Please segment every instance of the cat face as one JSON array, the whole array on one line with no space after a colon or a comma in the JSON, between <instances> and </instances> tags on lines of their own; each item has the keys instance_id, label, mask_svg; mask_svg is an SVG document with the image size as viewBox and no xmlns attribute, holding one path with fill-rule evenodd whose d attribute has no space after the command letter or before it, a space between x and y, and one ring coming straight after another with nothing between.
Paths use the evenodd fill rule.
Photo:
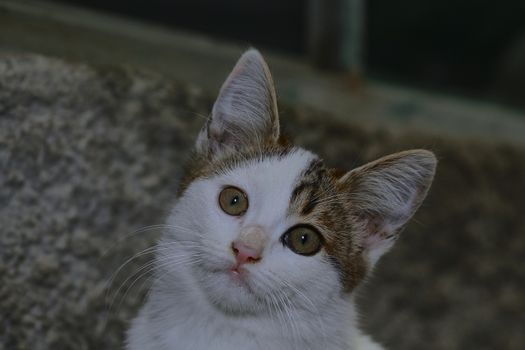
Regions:
<instances>
[{"instance_id":1,"label":"cat face","mask_svg":"<svg viewBox=\"0 0 525 350\"><path fill-rule=\"evenodd\" d=\"M157 263L168 275L175 271L189 276L192 290L223 311L236 314L271 312L284 303L296 308L319 309L342 293L351 293L367 274L380 256L390 248L404 225L423 200L433 177L436 160L430 152L420 150L404 152L389 156L346 173L328 168L319 157L306 150L283 143L279 135L279 122L272 79L264 61L257 51L251 50L244 54L224 84L213 109L211 117L198 136L194 158L181 185L180 195L169 219L172 228L159 244Z\"/></svg>"},{"instance_id":2,"label":"cat face","mask_svg":"<svg viewBox=\"0 0 525 350\"><path fill-rule=\"evenodd\" d=\"M285 155L279 154L265 155L261 158L238 160L238 164L219 169L213 174L194 181L188 186L177 207L181 208L176 217L184 217L187 234L175 237L193 242L191 255L198 257L198 262L193 265L194 273L206 297L220 307L233 312L247 311L254 312L272 303L280 303L282 299L292 297L294 288L306 295L316 295L324 299L329 298L332 293L340 289L338 275L328 256L320 251L323 247L322 229L317 223L313 215L309 217L302 215L291 199L293 191L300 186L300 180L316 158L312 153L299 149L288 149ZM235 210L229 211L238 201L243 201L240 214ZM296 232L290 238L290 229L298 231L304 240L309 239L308 245L304 244ZM227 199L221 207L220 196L226 194ZM304 304L308 300L297 300ZM233 188L233 193L228 195Z\"/></svg>"}]
</instances>

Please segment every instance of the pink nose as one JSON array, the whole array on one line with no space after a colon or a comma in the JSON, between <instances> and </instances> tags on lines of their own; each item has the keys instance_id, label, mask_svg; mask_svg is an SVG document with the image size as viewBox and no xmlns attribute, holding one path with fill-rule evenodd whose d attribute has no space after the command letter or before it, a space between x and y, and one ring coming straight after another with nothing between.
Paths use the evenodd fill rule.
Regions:
<instances>
[{"instance_id":1,"label":"pink nose","mask_svg":"<svg viewBox=\"0 0 525 350\"><path fill-rule=\"evenodd\" d=\"M241 241L236 241L232 243L232 250L235 256L237 263L240 265L248 263L254 263L258 262L261 258L261 254L260 250L252 248Z\"/></svg>"}]
</instances>

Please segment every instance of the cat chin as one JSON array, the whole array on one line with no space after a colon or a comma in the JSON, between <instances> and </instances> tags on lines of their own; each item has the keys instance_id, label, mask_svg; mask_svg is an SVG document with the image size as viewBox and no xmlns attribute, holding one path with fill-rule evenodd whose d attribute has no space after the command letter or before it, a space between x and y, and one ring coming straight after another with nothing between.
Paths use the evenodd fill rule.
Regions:
<instances>
[{"instance_id":1,"label":"cat chin","mask_svg":"<svg viewBox=\"0 0 525 350\"><path fill-rule=\"evenodd\" d=\"M262 311L263 300L257 294L254 287L253 278L249 276L246 271L240 274L224 269L225 270L201 271L201 276L206 278L199 278L199 285L211 304L226 314L256 314Z\"/></svg>"}]
</instances>

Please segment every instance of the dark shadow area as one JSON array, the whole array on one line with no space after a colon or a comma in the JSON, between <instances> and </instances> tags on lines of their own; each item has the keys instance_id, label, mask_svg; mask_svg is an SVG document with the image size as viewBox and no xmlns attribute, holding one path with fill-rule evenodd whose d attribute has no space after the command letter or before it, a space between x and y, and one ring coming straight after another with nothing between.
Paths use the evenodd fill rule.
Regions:
<instances>
[{"instance_id":1,"label":"dark shadow area","mask_svg":"<svg viewBox=\"0 0 525 350\"><path fill-rule=\"evenodd\" d=\"M365 3L365 27L364 64L368 75L421 88L473 97L484 98L523 107L525 99L525 4L522 0L506 0L495 3L487 0L475 1L436 0L423 2L415 0L390 1L386 0L370 0ZM206 0L158 0L148 1L147 6L140 0L116 0L112 1L64 0L68 4L72 3L102 11L131 17L173 28L198 32L219 39L236 41L245 45L251 45L306 57L308 53L308 1L294 0L290 1L264 0L251 1L233 0L218 1Z\"/></svg>"}]
</instances>

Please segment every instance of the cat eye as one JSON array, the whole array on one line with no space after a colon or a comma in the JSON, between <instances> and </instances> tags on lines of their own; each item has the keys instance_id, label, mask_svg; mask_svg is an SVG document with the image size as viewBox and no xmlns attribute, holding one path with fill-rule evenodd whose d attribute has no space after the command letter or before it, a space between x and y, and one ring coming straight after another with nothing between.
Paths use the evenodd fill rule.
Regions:
<instances>
[{"instance_id":1,"label":"cat eye","mask_svg":"<svg viewBox=\"0 0 525 350\"><path fill-rule=\"evenodd\" d=\"M247 196L244 191L232 186L228 186L222 190L219 196L219 204L222 210L226 213L233 216L239 216L245 213L248 208L248 200Z\"/></svg>"},{"instance_id":2,"label":"cat eye","mask_svg":"<svg viewBox=\"0 0 525 350\"><path fill-rule=\"evenodd\" d=\"M286 232L285 232L281 238L282 243L295 253L298 254L308 256L315 255L321 248L324 242L323 238L319 232L311 226L307 225L299 225L291 228Z\"/></svg>"}]
</instances>

